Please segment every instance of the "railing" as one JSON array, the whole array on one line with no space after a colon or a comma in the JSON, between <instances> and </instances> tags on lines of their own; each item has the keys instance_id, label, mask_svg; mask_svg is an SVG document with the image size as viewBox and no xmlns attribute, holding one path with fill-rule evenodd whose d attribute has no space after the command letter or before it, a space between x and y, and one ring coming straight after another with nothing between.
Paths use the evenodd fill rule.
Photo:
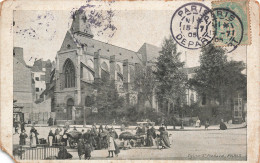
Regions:
<instances>
[{"instance_id":1,"label":"railing","mask_svg":"<svg viewBox=\"0 0 260 163\"><path fill-rule=\"evenodd\" d=\"M35 148L33 148L26 146L20 146L17 148L18 154L14 154L15 159L22 160L44 160L49 158L56 157L58 156L59 148L60 147L51 147L47 145L39 145Z\"/></svg>"}]
</instances>

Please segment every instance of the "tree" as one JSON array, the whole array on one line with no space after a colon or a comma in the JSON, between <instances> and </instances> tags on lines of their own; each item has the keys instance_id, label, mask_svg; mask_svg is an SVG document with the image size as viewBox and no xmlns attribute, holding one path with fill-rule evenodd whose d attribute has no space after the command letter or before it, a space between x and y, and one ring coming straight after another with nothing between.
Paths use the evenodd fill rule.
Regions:
<instances>
[{"instance_id":1,"label":"tree","mask_svg":"<svg viewBox=\"0 0 260 163\"><path fill-rule=\"evenodd\" d=\"M94 105L98 108L100 113L106 115L108 118L109 114L110 113L118 114L116 113L121 111L125 101L123 97L120 97L115 86L115 84L113 81L107 80L103 79L105 80L102 80L98 83L96 83L97 93L95 96L95 103ZM113 117L117 116L118 115L113 115Z\"/></svg>"},{"instance_id":2,"label":"tree","mask_svg":"<svg viewBox=\"0 0 260 163\"><path fill-rule=\"evenodd\" d=\"M222 105L229 99L233 97L239 90L246 90L246 75L241 73L245 68L245 64L242 62L232 61L228 61L225 53L226 53L224 49L220 47L216 47L210 43L207 47L202 48L202 53L200 57L200 67L196 70L196 74L193 79L190 79L189 84L195 88L199 95L207 97L208 101L212 101L217 102Z\"/></svg>"},{"instance_id":3,"label":"tree","mask_svg":"<svg viewBox=\"0 0 260 163\"><path fill-rule=\"evenodd\" d=\"M167 110L168 115L170 111L170 103L176 104L179 108L184 101L185 91L185 87L187 80L187 76L183 71L184 62L181 62L179 56L180 58L181 53L177 51L177 44L173 41L172 37L167 38L169 39L165 38L162 45L162 50L160 51L161 55L158 58L156 64L156 71L154 71L155 76L157 83L156 91L158 99L163 99L168 103Z\"/></svg>"},{"instance_id":4,"label":"tree","mask_svg":"<svg viewBox=\"0 0 260 163\"><path fill-rule=\"evenodd\" d=\"M151 107L152 105L152 101L153 93L156 83L155 76L152 69L152 66L145 66L141 67L141 65L138 71L135 76L134 85L134 89L138 91L140 95L142 95L146 101L147 100L150 104Z\"/></svg>"}]
</instances>

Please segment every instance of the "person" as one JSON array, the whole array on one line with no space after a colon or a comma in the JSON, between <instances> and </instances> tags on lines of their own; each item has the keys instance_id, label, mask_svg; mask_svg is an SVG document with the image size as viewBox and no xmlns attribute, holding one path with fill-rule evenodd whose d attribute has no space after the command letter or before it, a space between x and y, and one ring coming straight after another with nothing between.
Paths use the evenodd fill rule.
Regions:
<instances>
[{"instance_id":1,"label":"person","mask_svg":"<svg viewBox=\"0 0 260 163\"><path fill-rule=\"evenodd\" d=\"M81 160L82 155L85 153L84 140L83 139L79 139L79 141L77 145L79 159Z\"/></svg>"},{"instance_id":2,"label":"person","mask_svg":"<svg viewBox=\"0 0 260 163\"><path fill-rule=\"evenodd\" d=\"M14 122L14 126L15 130L14 136L16 134L19 134L18 131L19 126L17 122Z\"/></svg>"},{"instance_id":3,"label":"person","mask_svg":"<svg viewBox=\"0 0 260 163\"><path fill-rule=\"evenodd\" d=\"M95 122L92 126L91 131L94 136L98 135L97 134L97 128Z\"/></svg>"},{"instance_id":4,"label":"person","mask_svg":"<svg viewBox=\"0 0 260 163\"><path fill-rule=\"evenodd\" d=\"M142 134L145 134L146 132L146 127L143 123L142 125Z\"/></svg>"},{"instance_id":5,"label":"person","mask_svg":"<svg viewBox=\"0 0 260 163\"><path fill-rule=\"evenodd\" d=\"M102 124L100 124L99 129L99 133L103 133L103 128Z\"/></svg>"},{"instance_id":6,"label":"person","mask_svg":"<svg viewBox=\"0 0 260 163\"><path fill-rule=\"evenodd\" d=\"M67 159L71 159L72 157L73 156L69 153L68 152L66 148L64 147L60 147L59 150L57 159L61 159L62 160Z\"/></svg>"},{"instance_id":7,"label":"person","mask_svg":"<svg viewBox=\"0 0 260 163\"><path fill-rule=\"evenodd\" d=\"M162 148L170 148L170 144L169 140L168 133L164 127L163 128L163 124L162 123L162 127L159 128L160 135L161 145L162 143Z\"/></svg>"},{"instance_id":8,"label":"person","mask_svg":"<svg viewBox=\"0 0 260 163\"><path fill-rule=\"evenodd\" d=\"M111 133L109 133L108 136L108 150L109 156L107 157L113 157L113 153L115 150L115 146L114 139Z\"/></svg>"},{"instance_id":9,"label":"person","mask_svg":"<svg viewBox=\"0 0 260 163\"><path fill-rule=\"evenodd\" d=\"M105 126L105 130L108 131L109 131L109 128L106 124Z\"/></svg>"},{"instance_id":10,"label":"person","mask_svg":"<svg viewBox=\"0 0 260 163\"><path fill-rule=\"evenodd\" d=\"M39 144L38 140L38 136L39 134L35 128L33 125L30 131L31 133L35 133L33 134L36 140L36 144Z\"/></svg>"},{"instance_id":11,"label":"person","mask_svg":"<svg viewBox=\"0 0 260 163\"><path fill-rule=\"evenodd\" d=\"M161 145L160 140L160 135L158 134L156 134L156 139L155 140L157 148L158 150L160 145Z\"/></svg>"},{"instance_id":12,"label":"person","mask_svg":"<svg viewBox=\"0 0 260 163\"><path fill-rule=\"evenodd\" d=\"M88 159L88 161L91 157L91 153L92 149L91 145L88 141L86 142L84 148L85 146L84 152L85 150L85 160Z\"/></svg>"},{"instance_id":13,"label":"person","mask_svg":"<svg viewBox=\"0 0 260 163\"><path fill-rule=\"evenodd\" d=\"M60 134L61 130L58 128L56 128L55 133L55 141L54 141L57 146L60 142Z\"/></svg>"},{"instance_id":14,"label":"person","mask_svg":"<svg viewBox=\"0 0 260 163\"><path fill-rule=\"evenodd\" d=\"M205 123L205 130L208 130L209 124L209 120L207 119Z\"/></svg>"},{"instance_id":15,"label":"person","mask_svg":"<svg viewBox=\"0 0 260 163\"><path fill-rule=\"evenodd\" d=\"M21 133L24 129L25 131L25 122L21 122Z\"/></svg>"},{"instance_id":16,"label":"person","mask_svg":"<svg viewBox=\"0 0 260 163\"><path fill-rule=\"evenodd\" d=\"M139 125L135 128L136 130L136 135L140 135L142 132L142 130L140 124L137 124Z\"/></svg>"},{"instance_id":17,"label":"person","mask_svg":"<svg viewBox=\"0 0 260 163\"><path fill-rule=\"evenodd\" d=\"M96 145L96 147L99 151L102 147L102 141L101 143L102 140L101 133L97 133L99 134L95 137Z\"/></svg>"},{"instance_id":18,"label":"person","mask_svg":"<svg viewBox=\"0 0 260 163\"><path fill-rule=\"evenodd\" d=\"M156 145L156 141L155 143L156 139L156 128L155 130L154 125L153 123L151 128L150 129L151 134L152 132L152 136L153 140L152 138L153 142L153 145Z\"/></svg>"},{"instance_id":19,"label":"person","mask_svg":"<svg viewBox=\"0 0 260 163\"><path fill-rule=\"evenodd\" d=\"M66 147L67 145L68 135L67 134L68 130L67 126L64 130L61 141L63 142Z\"/></svg>"},{"instance_id":20,"label":"person","mask_svg":"<svg viewBox=\"0 0 260 163\"><path fill-rule=\"evenodd\" d=\"M225 124L223 119L221 119L220 126L220 130L226 130L227 128L226 124Z\"/></svg>"},{"instance_id":21,"label":"person","mask_svg":"<svg viewBox=\"0 0 260 163\"><path fill-rule=\"evenodd\" d=\"M65 130L69 130L70 126L69 122L67 121L66 120L65 124L64 128L65 126Z\"/></svg>"},{"instance_id":22,"label":"person","mask_svg":"<svg viewBox=\"0 0 260 163\"><path fill-rule=\"evenodd\" d=\"M36 134L34 132L30 131L30 147L35 148L36 148L37 144L36 146L37 143L36 142Z\"/></svg>"},{"instance_id":23,"label":"person","mask_svg":"<svg viewBox=\"0 0 260 163\"><path fill-rule=\"evenodd\" d=\"M76 125L75 127L74 125L73 131L77 131Z\"/></svg>"},{"instance_id":24,"label":"person","mask_svg":"<svg viewBox=\"0 0 260 163\"><path fill-rule=\"evenodd\" d=\"M26 139L28 136L25 132L25 130L23 130L20 135L19 137L20 137L19 145L26 145Z\"/></svg>"},{"instance_id":25,"label":"person","mask_svg":"<svg viewBox=\"0 0 260 163\"><path fill-rule=\"evenodd\" d=\"M117 157L120 152L119 148L116 142L115 143L115 139L119 138L118 137L118 135L114 128L112 126L112 134L114 142L115 150L114 152Z\"/></svg>"},{"instance_id":26,"label":"person","mask_svg":"<svg viewBox=\"0 0 260 163\"><path fill-rule=\"evenodd\" d=\"M123 123L121 126L121 131L125 131L125 125Z\"/></svg>"},{"instance_id":27,"label":"person","mask_svg":"<svg viewBox=\"0 0 260 163\"><path fill-rule=\"evenodd\" d=\"M150 129L148 125L147 128L148 128L147 131L147 138L146 143L147 141L146 146L150 147L153 146L153 133L151 132L153 132L151 128Z\"/></svg>"},{"instance_id":28,"label":"person","mask_svg":"<svg viewBox=\"0 0 260 163\"><path fill-rule=\"evenodd\" d=\"M49 118L47 124L48 122L48 126L53 126L53 118L51 117Z\"/></svg>"},{"instance_id":29,"label":"person","mask_svg":"<svg viewBox=\"0 0 260 163\"><path fill-rule=\"evenodd\" d=\"M200 119L198 117L196 123L195 127L200 127Z\"/></svg>"},{"instance_id":30,"label":"person","mask_svg":"<svg viewBox=\"0 0 260 163\"><path fill-rule=\"evenodd\" d=\"M114 128L110 128L112 129L110 131L114 139L117 139L118 137L118 135Z\"/></svg>"},{"instance_id":31,"label":"person","mask_svg":"<svg viewBox=\"0 0 260 163\"><path fill-rule=\"evenodd\" d=\"M50 145L51 147L54 141L55 136L53 132L51 131L53 130L50 130L48 136L49 147Z\"/></svg>"}]
</instances>

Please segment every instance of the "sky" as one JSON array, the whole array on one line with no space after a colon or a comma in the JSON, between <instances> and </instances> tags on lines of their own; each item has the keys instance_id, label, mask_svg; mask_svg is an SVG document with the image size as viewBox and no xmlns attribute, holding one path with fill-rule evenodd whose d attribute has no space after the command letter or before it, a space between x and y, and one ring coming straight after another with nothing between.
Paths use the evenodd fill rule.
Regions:
<instances>
[{"instance_id":1,"label":"sky","mask_svg":"<svg viewBox=\"0 0 260 163\"><path fill-rule=\"evenodd\" d=\"M70 28L72 20L71 15L71 11L68 10L64 11L39 11L29 10L18 11L14 11L14 20L15 24L14 29L14 47L22 47L24 50L24 57L25 61L28 65L32 65L35 59L43 58L45 60L50 59L51 61L55 60L55 57L60 48L65 36L66 32ZM104 30L104 35L97 35L98 29L92 28L94 35L94 39L102 41L137 52L145 42L156 46L161 47L163 39L170 36L170 23L174 10L116 10L112 20L112 22L117 29L112 37L108 37ZM182 52L181 60L185 61L185 52L186 54L187 67L199 66L199 61L200 49L196 50L188 50L178 45L178 51ZM240 46L233 52L227 55L234 60L242 61L246 62L246 46Z\"/></svg>"}]
</instances>

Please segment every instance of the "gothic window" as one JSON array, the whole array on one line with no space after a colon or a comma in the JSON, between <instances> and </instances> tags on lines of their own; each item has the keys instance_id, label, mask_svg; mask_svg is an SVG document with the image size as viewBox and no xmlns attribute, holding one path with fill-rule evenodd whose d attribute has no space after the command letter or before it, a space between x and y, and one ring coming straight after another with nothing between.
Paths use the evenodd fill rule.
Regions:
<instances>
[{"instance_id":1,"label":"gothic window","mask_svg":"<svg viewBox=\"0 0 260 163\"><path fill-rule=\"evenodd\" d=\"M69 59L67 59L64 65L64 69L65 81L65 88L68 88L75 87L75 71L72 61Z\"/></svg>"}]
</instances>

